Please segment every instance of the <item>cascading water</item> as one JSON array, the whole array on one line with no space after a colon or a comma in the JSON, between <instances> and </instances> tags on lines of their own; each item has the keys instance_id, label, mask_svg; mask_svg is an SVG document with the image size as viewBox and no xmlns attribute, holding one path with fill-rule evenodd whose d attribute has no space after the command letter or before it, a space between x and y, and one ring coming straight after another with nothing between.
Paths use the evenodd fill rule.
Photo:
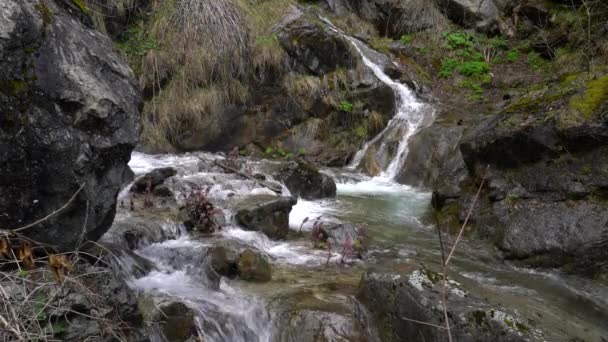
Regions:
<instances>
[{"instance_id":1,"label":"cascading water","mask_svg":"<svg viewBox=\"0 0 608 342\"><path fill-rule=\"evenodd\" d=\"M381 66L371 61L366 55L370 49L365 45L356 39L346 34L331 23L328 19L321 17L331 30L339 34L352 44L361 57L363 62L373 73L379 80L390 87L394 91L396 99L396 113L381 132L365 144L361 150L357 152L350 165L351 170L359 167L363 159L372 145L380 144L378 153L383 153L387 148L386 138L392 133L401 135L397 151L386 168L378 175L379 179L392 180L396 177L403 166L409 150L408 145L409 140L426 124L430 122L434 115L434 110L427 104L420 101L408 87L391 79L383 70Z\"/></svg>"}]
</instances>

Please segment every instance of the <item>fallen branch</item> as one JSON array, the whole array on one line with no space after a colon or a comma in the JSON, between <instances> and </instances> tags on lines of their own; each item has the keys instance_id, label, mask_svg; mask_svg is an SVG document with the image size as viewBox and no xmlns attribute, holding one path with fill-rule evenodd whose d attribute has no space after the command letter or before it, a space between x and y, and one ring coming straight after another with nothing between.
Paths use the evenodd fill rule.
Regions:
<instances>
[{"instance_id":1,"label":"fallen branch","mask_svg":"<svg viewBox=\"0 0 608 342\"><path fill-rule=\"evenodd\" d=\"M272 185L266 182L261 181L234 168L223 164L217 161L214 161L214 164L229 172L234 173L244 178L254 181L254 182L271 190L278 194L282 193L282 189Z\"/></svg>"},{"instance_id":2,"label":"fallen branch","mask_svg":"<svg viewBox=\"0 0 608 342\"><path fill-rule=\"evenodd\" d=\"M43 218L25 226L13 229L9 229L7 230L14 233L17 232L22 231L37 225L47 220L61 212L69 206L74 200L84 187L86 183L83 183L80 187L64 205L60 208L54 211L48 215Z\"/></svg>"},{"instance_id":3,"label":"fallen branch","mask_svg":"<svg viewBox=\"0 0 608 342\"><path fill-rule=\"evenodd\" d=\"M443 310L445 322L445 326L448 336L449 342L453 342L452 338L449 323L447 310L447 293L448 289L447 280L447 274L450 261L454 253L461 238L472 213L477 202L479 198L483 187L485 183L488 172L489 166L487 166L485 171L481 182L473 201L470 206L465 219L462 225L458 235L443 265L443 291L442 295L443 299ZM442 254L443 252L443 246L442 248Z\"/></svg>"}]
</instances>

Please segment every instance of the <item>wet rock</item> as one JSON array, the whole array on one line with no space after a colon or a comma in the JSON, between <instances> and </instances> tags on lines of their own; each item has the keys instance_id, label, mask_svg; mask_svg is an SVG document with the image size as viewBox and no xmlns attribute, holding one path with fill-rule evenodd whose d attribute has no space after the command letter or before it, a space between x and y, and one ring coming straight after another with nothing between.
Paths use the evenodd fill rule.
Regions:
<instances>
[{"instance_id":1,"label":"wet rock","mask_svg":"<svg viewBox=\"0 0 608 342\"><path fill-rule=\"evenodd\" d=\"M159 197L173 197L174 195L174 193L167 187L168 186L162 185L154 188L153 192L152 192L154 196Z\"/></svg>"},{"instance_id":2,"label":"wet rock","mask_svg":"<svg viewBox=\"0 0 608 342\"><path fill-rule=\"evenodd\" d=\"M140 131L139 115L142 101L132 72L122 58L114 51L111 41L85 24L92 22L86 14L69 6L72 2L24 0L9 0L2 3L2 18L0 22L0 149L0 190L0 226L14 229L49 214L64 204L83 186L68 209L24 233L34 240L56 246L63 250L73 250L80 239L84 221L88 222L85 240L97 240L110 226L115 214L117 194L124 183L131 152L137 143Z\"/></svg>"},{"instance_id":3,"label":"wet rock","mask_svg":"<svg viewBox=\"0 0 608 342\"><path fill-rule=\"evenodd\" d=\"M270 265L266 257L260 253L249 249L248 249L240 254L237 264L238 274L241 279L254 281L265 282L271 280L271 270Z\"/></svg>"},{"instance_id":4,"label":"wet rock","mask_svg":"<svg viewBox=\"0 0 608 342\"><path fill-rule=\"evenodd\" d=\"M467 177L467 170L461 154L458 144L462 136L463 126L443 126L436 124L422 130L411 138L409 145L409 152L404 162L404 166L399 174L397 179L400 183L431 188L436 188L450 186L458 189L458 185Z\"/></svg>"},{"instance_id":5,"label":"wet rock","mask_svg":"<svg viewBox=\"0 0 608 342\"><path fill-rule=\"evenodd\" d=\"M159 326L164 336L168 342L182 342L194 340L198 336L196 328L195 315L192 309L180 302L168 302L159 305L154 320Z\"/></svg>"},{"instance_id":6,"label":"wet rock","mask_svg":"<svg viewBox=\"0 0 608 342\"><path fill-rule=\"evenodd\" d=\"M176 175L177 171L171 167L164 167L155 169L148 173L142 176L137 178L134 183L130 189L130 192L141 193L145 193L147 187L149 181L153 190L159 185L162 184L168 178Z\"/></svg>"},{"instance_id":7,"label":"wet rock","mask_svg":"<svg viewBox=\"0 0 608 342\"><path fill-rule=\"evenodd\" d=\"M402 265L400 272L370 270L363 275L357 297L369 310L378 327L380 339L384 341L448 341L447 336L438 328L410 321L415 320L444 327L442 302L441 275L413 264ZM525 319L498 307L493 306L463 290L460 284L450 280L448 288L448 315L450 322L452 336L454 341L543 341L542 332L529 325Z\"/></svg>"},{"instance_id":8,"label":"wet rock","mask_svg":"<svg viewBox=\"0 0 608 342\"><path fill-rule=\"evenodd\" d=\"M132 250L154 243L177 238L180 234L180 229L179 224L167 222L156 216L155 215L142 215L118 216L111 228L100 240L101 243L117 246L127 250Z\"/></svg>"},{"instance_id":9,"label":"wet rock","mask_svg":"<svg viewBox=\"0 0 608 342\"><path fill-rule=\"evenodd\" d=\"M335 197L336 193L336 185L332 178L320 172L316 166L304 160L299 160L296 162L291 162L285 165L279 172L277 178L284 182L286 186L290 191L293 196L300 197L307 199L317 199L331 197Z\"/></svg>"},{"instance_id":10,"label":"wet rock","mask_svg":"<svg viewBox=\"0 0 608 342\"><path fill-rule=\"evenodd\" d=\"M247 198L241 202L236 207L236 219L238 223L248 230L254 230L262 232L272 239L281 239L286 237L289 230L289 214L293 206L297 202L295 198L291 197L279 197L263 195L261 196L255 196Z\"/></svg>"},{"instance_id":11,"label":"wet rock","mask_svg":"<svg viewBox=\"0 0 608 342\"><path fill-rule=\"evenodd\" d=\"M207 253L211 260L211 266L215 272L221 275L231 277L235 276L237 272L238 253L233 250L231 250L224 246L215 246L208 249Z\"/></svg>"}]
</instances>

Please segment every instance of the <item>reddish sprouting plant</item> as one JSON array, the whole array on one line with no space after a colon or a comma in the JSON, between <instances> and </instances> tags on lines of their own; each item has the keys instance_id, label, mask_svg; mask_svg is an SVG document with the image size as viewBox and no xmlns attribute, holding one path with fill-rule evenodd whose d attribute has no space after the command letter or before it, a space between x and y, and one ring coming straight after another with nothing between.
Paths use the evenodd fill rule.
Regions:
<instances>
[{"instance_id":1,"label":"reddish sprouting plant","mask_svg":"<svg viewBox=\"0 0 608 342\"><path fill-rule=\"evenodd\" d=\"M360 224L355 227L356 235L355 239L352 244L352 249L356 254L358 258L362 259L364 255L367 251L369 246L369 239L370 241L369 235L368 224Z\"/></svg>"},{"instance_id":2,"label":"reddish sprouting plant","mask_svg":"<svg viewBox=\"0 0 608 342\"><path fill-rule=\"evenodd\" d=\"M144 206L145 208L149 208L153 206L153 204L151 198L152 188L152 184L151 177L148 177L145 193L144 202Z\"/></svg>"},{"instance_id":3,"label":"reddish sprouting plant","mask_svg":"<svg viewBox=\"0 0 608 342\"><path fill-rule=\"evenodd\" d=\"M205 232L213 232L222 228L218 225L213 218L215 214L221 213L221 209L215 208L208 198L208 189L203 190L193 190L187 198L186 201L186 209L189 219L196 229Z\"/></svg>"},{"instance_id":4,"label":"reddish sprouting plant","mask_svg":"<svg viewBox=\"0 0 608 342\"><path fill-rule=\"evenodd\" d=\"M234 146L233 148L228 155L227 158L229 160L235 161L239 159L240 155L239 154L239 150L238 146Z\"/></svg>"},{"instance_id":5,"label":"reddish sprouting plant","mask_svg":"<svg viewBox=\"0 0 608 342\"><path fill-rule=\"evenodd\" d=\"M353 244L352 240L350 236L347 236L343 244L343 248L341 254L341 260L340 260L342 263L353 254Z\"/></svg>"}]
</instances>

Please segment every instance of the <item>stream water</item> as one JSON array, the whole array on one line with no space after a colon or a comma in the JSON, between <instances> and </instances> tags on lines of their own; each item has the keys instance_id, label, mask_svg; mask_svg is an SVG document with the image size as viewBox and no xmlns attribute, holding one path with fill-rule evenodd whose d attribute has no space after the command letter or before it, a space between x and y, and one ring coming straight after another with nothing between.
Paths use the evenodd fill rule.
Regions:
<instances>
[{"instance_id":1,"label":"stream water","mask_svg":"<svg viewBox=\"0 0 608 342\"><path fill-rule=\"evenodd\" d=\"M337 182L337 198L312 201L299 199L290 214L290 232L286 240L272 241L262 233L244 230L235 223L231 202L248 196L273 193L251 181L215 171L206 165L223 156L202 153L175 155L149 155L133 153L130 166L138 176L158 167L174 167L179 173L166 181L179 204L182 195L199 185L210 186L209 199L223 209L227 224L222 231L212 236L200 237L188 234L174 217L161 215L145 217L143 221L162 229L169 238L139 246L134 253L154 264L153 270L144 275L133 274L130 284L144 295L155 300L178 298L197 312L197 323L206 341L375 341L375 326L360 326L361 317L366 315L365 310L355 299L358 283L367 266L386 265L404 259L412 259L424 264L438 266L441 259L435 228L425 218L429 210L430 194L422 190L395 183L392 179L403 166L408 141L433 115L432 109L418 100L407 87L390 79L380 67L365 57L364 46L353 38L345 36L361 54L364 62L381 81L391 86L397 94L397 112L384 131L365 145L355 158L351 168L322 170ZM471 292L495 305L501 305L534 319L534 326L545 332L546 341L566 341L575 337L595 342L608 332L608 291L589 280L563 274L555 270L532 270L518 268L495 258L491 247L481 242L465 241L454 256L453 277ZM205 270L210 266L204 251L214 245L231 244L254 247L270 257L273 275L270 282L260 284L222 277L218 287ZM303 234L297 233L305 217L312 219L320 215L327 222L367 223L372 240L366 261L341 264L339 253L314 249L310 240L311 223L303 224ZM378 178L371 178L355 171L369 146L383 143L390 131L401 136L398 150ZM254 170L271 178L267 170L273 167L274 161L245 160ZM122 207L117 214L116 225L132 219L133 214ZM129 195L125 192L119 195L124 199Z\"/></svg>"}]
</instances>

